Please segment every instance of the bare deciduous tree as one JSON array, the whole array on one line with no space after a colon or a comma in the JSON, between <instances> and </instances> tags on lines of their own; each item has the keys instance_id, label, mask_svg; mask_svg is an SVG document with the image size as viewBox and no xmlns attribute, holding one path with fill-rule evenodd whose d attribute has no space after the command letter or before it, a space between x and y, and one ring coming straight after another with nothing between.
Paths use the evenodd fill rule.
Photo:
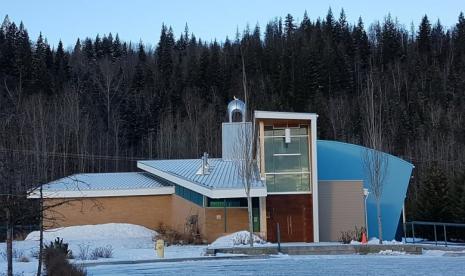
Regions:
<instances>
[{"instance_id":1,"label":"bare deciduous tree","mask_svg":"<svg viewBox=\"0 0 465 276\"><path fill-rule=\"evenodd\" d=\"M247 120L247 80L245 70L245 65L243 55L242 57L242 71L245 105L243 117L243 123L240 123L237 133L236 143L237 143L234 154L234 158L240 178L244 187L247 199L249 232L250 236L249 238L250 246L253 247L253 223L252 206L251 189L253 184L257 178L256 171L256 164L252 154L254 137L254 132Z\"/></svg>"},{"instance_id":2,"label":"bare deciduous tree","mask_svg":"<svg viewBox=\"0 0 465 276\"><path fill-rule=\"evenodd\" d=\"M253 142L253 136L254 131L247 126L251 126L246 122L238 124L239 129L237 132L237 138L236 140L237 144L235 148L234 157L234 161L236 165L239 177L242 182L246 194L247 200L248 216L248 220L250 236L250 246L253 246L253 228L252 205L251 190L253 183L257 180L256 169L256 164L253 158L252 150Z\"/></svg>"},{"instance_id":3,"label":"bare deciduous tree","mask_svg":"<svg viewBox=\"0 0 465 276\"><path fill-rule=\"evenodd\" d=\"M367 78L367 84L363 94L365 107L365 122L364 126L365 142L369 149L366 149L363 155L363 162L366 174L368 178L370 191L374 198L376 203L377 218L379 242L381 245L383 240L381 204L381 199L383 192L384 184L387 171L388 162L387 155L382 152L384 145L382 115L382 104L381 89L378 90L379 94L376 98L374 83L372 73Z\"/></svg>"}]
</instances>

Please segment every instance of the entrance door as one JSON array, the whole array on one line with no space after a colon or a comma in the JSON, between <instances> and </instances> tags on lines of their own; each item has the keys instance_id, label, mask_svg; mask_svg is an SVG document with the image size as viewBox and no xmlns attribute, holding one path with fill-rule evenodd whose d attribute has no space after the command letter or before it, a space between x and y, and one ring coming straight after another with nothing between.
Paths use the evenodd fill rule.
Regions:
<instances>
[{"instance_id":1,"label":"entrance door","mask_svg":"<svg viewBox=\"0 0 465 276\"><path fill-rule=\"evenodd\" d=\"M277 226L279 223L280 237L281 242L313 242L313 233L312 198L312 194L305 194L303 195L271 195L267 196L267 201L266 205L267 213L267 237L269 241L276 242L277 240Z\"/></svg>"}]
</instances>

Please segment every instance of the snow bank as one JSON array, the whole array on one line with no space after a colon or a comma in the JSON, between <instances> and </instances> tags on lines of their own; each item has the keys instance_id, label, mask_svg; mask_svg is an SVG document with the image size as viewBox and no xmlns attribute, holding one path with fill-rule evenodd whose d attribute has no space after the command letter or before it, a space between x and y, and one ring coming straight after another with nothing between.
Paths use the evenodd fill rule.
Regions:
<instances>
[{"instance_id":1,"label":"snow bank","mask_svg":"<svg viewBox=\"0 0 465 276\"><path fill-rule=\"evenodd\" d=\"M390 255L395 256L400 255L404 255L407 253L405 252L396 251L390 250L383 250L378 253L378 254L383 255Z\"/></svg>"},{"instance_id":2,"label":"snow bank","mask_svg":"<svg viewBox=\"0 0 465 276\"><path fill-rule=\"evenodd\" d=\"M158 233L143 226L123 223L107 223L109 224L90 225L74 226L51 229L44 231L44 240L51 241L58 237L63 239L65 242L75 240L112 240L116 241L120 239L137 238L151 238ZM34 231L27 236L25 240L39 240L39 231Z\"/></svg>"},{"instance_id":3,"label":"snow bank","mask_svg":"<svg viewBox=\"0 0 465 276\"><path fill-rule=\"evenodd\" d=\"M247 231L240 231L224 236L220 237L211 244L210 243L210 247L231 247L249 245L250 237L250 233ZM253 243L259 245L265 244L268 243L258 236L254 234L253 235Z\"/></svg>"},{"instance_id":4,"label":"snow bank","mask_svg":"<svg viewBox=\"0 0 465 276\"><path fill-rule=\"evenodd\" d=\"M387 241L388 240L383 240L383 244L389 245L402 244L404 243L395 240ZM377 238L373 238L368 241L368 244L379 244L379 239Z\"/></svg>"},{"instance_id":5,"label":"snow bank","mask_svg":"<svg viewBox=\"0 0 465 276\"><path fill-rule=\"evenodd\" d=\"M386 245L390 245L403 244L403 242L401 242L394 240L389 241L383 240L383 244ZM379 239L377 238L373 238L368 241L368 244L379 244ZM350 243L350 244L357 245L362 244L361 242L352 240Z\"/></svg>"}]
</instances>

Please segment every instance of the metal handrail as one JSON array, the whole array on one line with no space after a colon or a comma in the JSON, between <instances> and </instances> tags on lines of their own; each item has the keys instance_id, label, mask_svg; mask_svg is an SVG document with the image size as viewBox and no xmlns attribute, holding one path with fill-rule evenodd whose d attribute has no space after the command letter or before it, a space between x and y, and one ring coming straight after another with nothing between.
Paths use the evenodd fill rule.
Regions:
<instances>
[{"instance_id":1,"label":"metal handrail","mask_svg":"<svg viewBox=\"0 0 465 276\"><path fill-rule=\"evenodd\" d=\"M412 243L415 244L415 225L422 225L433 226L434 230L435 245L439 244L438 243L437 236L437 226L442 226L444 235L444 239L445 247L447 247L448 246L447 241L447 227L461 227L465 228L465 223L458 223L436 222L416 221L412 221L410 222L405 222L404 225L404 239L406 244L407 242L407 235L406 226L410 224L412 227Z\"/></svg>"},{"instance_id":2,"label":"metal handrail","mask_svg":"<svg viewBox=\"0 0 465 276\"><path fill-rule=\"evenodd\" d=\"M437 222L433 222L415 221L407 222L408 223L413 223L419 225L441 225L457 227L465 227L465 223L455 223Z\"/></svg>"}]
</instances>

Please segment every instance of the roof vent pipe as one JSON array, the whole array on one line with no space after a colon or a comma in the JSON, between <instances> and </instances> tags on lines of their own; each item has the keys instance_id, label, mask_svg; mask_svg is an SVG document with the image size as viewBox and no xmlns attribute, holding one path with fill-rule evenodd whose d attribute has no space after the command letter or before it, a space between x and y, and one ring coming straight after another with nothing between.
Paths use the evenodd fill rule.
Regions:
<instances>
[{"instance_id":1,"label":"roof vent pipe","mask_svg":"<svg viewBox=\"0 0 465 276\"><path fill-rule=\"evenodd\" d=\"M205 151L202 157L202 175L204 175L208 173L209 166L208 161L208 153L206 152Z\"/></svg>"}]
</instances>

